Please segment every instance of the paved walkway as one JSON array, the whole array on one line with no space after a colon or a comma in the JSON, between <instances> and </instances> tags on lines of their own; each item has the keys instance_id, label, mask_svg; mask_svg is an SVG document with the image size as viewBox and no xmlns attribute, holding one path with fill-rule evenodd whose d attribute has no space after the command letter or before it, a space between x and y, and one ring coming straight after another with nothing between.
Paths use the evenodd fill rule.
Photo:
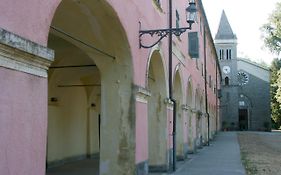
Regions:
<instances>
[{"instance_id":1,"label":"paved walkway","mask_svg":"<svg viewBox=\"0 0 281 175\"><path fill-rule=\"evenodd\" d=\"M178 167L177 171L172 175L244 175L246 174L240 158L240 150L237 138L236 132L220 132L216 137L214 141L210 142L210 147L207 146L202 149L198 150L198 153L190 155L190 160L188 160Z\"/></svg>"},{"instance_id":2,"label":"paved walkway","mask_svg":"<svg viewBox=\"0 0 281 175\"><path fill-rule=\"evenodd\" d=\"M240 159L240 149L238 143L237 136L236 132L221 132L216 136L215 140L210 143L210 146L203 147L203 149L199 149L196 154L189 155L189 160L182 162L177 163L178 168L176 172L172 173L172 175L245 175L245 171ZM80 161L64 165L64 166L52 169L48 171L47 175L98 175L98 160L84 160ZM151 173L151 175L164 175L165 173L161 174Z\"/></svg>"}]
</instances>

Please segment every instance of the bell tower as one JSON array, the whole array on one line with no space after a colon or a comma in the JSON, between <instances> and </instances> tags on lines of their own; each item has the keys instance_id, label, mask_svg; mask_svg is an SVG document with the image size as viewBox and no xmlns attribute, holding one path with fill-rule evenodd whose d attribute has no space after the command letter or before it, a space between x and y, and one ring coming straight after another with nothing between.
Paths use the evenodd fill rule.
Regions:
<instances>
[{"instance_id":1,"label":"bell tower","mask_svg":"<svg viewBox=\"0 0 281 175\"><path fill-rule=\"evenodd\" d=\"M227 60L236 59L237 57L237 38L232 29L230 25L224 10L223 10L220 21L219 27L217 33L215 37L215 44L218 55L218 58L223 61L223 60Z\"/></svg>"},{"instance_id":2,"label":"bell tower","mask_svg":"<svg viewBox=\"0 0 281 175\"><path fill-rule=\"evenodd\" d=\"M221 102L221 112L223 125L225 124L231 128L237 128L239 122L237 117L238 115L238 103L237 68L237 38L232 29L226 15L225 11L222 11L219 27L217 33L215 37L215 45L217 53L218 58L220 63L220 67L222 71L222 76L221 91L222 95Z\"/></svg>"},{"instance_id":3,"label":"bell tower","mask_svg":"<svg viewBox=\"0 0 281 175\"><path fill-rule=\"evenodd\" d=\"M233 74L233 70L237 70L237 63L236 65L237 59L237 38L232 29L230 25L224 10L223 10L220 21L219 27L217 33L215 37L215 45L217 53L220 63L221 69L223 73L223 78L224 82L221 84L225 85L229 85L234 83L232 82L236 82L236 75Z\"/></svg>"}]
</instances>

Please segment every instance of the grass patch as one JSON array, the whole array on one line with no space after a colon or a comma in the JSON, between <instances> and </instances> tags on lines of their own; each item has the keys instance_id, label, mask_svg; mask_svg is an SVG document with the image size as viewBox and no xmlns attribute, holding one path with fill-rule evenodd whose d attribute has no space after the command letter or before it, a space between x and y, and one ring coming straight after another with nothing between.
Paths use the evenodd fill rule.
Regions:
<instances>
[{"instance_id":1,"label":"grass patch","mask_svg":"<svg viewBox=\"0 0 281 175\"><path fill-rule=\"evenodd\" d=\"M249 145L247 137L248 136L244 133L238 133L238 141L240 149L241 156L241 160L244 167L247 175L255 175L259 172L258 171L257 167L254 162L251 161L251 157L250 153L248 149Z\"/></svg>"},{"instance_id":2,"label":"grass patch","mask_svg":"<svg viewBox=\"0 0 281 175\"><path fill-rule=\"evenodd\" d=\"M241 150L241 160L245 168L247 175L256 175L258 171L256 166L252 163L251 162L249 159L249 158L246 152Z\"/></svg>"}]
</instances>

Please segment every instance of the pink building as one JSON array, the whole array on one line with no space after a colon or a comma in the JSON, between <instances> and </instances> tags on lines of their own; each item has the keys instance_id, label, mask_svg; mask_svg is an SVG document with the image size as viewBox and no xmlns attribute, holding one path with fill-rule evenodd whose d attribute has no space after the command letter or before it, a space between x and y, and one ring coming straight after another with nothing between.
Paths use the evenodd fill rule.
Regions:
<instances>
[{"instance_id":1,"label":"pink building","mask_svg":"<svg viewBox=\"0 0 281 175\"><path fill-rule=\"evenodd\" d=\"M150 49L139 48L139 30L168 28L168 1L158 0L150 0L140 1L134 0L123 2L115 0L94 1L84 0L2 0L0 4L1 9L0 24L0 175L45 175L47 169L51 170L69 163L88 159L92 160L90 166L96 167L100 175L136 174L144 175L151 171L170 171L173 163L173 150L176 150L177 160L184 160L189 152L195 152L197 148L207 143L220 127L217 92L220 87L221 76L215 49L201 0L197 0L196 5L198 10L196 23L181 36L173 36L172 45L172 68L168 64L168 39L164 38ZM178 0L172 4L173 26L187 26L185 18L185 9L188 5L188 1ZM168 73L170 67L173 73L173 95L177 105L176 116L176 149L173 149L173 103L169 99L169 90ZM191 40L192 35L198 38L198 53L192 56L191 45L196 44L196 40ZM142 44L153 43L158 37L142 36Z\"/></svg>"}]
</instances>

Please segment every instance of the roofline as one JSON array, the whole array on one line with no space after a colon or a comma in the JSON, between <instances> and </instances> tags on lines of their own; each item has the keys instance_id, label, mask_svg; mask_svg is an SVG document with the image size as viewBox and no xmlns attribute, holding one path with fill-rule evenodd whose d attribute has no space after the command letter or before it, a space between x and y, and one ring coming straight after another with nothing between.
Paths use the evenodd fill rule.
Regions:
<instances>
[{"instance_id":1,"label":"roofline","mask_svg":"<svg viewBox=\"0 0 281 175\"><path fill-rule=\"evenodd\" d=\"M258 67L265 70L270 71L270 68L268 67L264 67L266 66L260 65L260 64L244 58L237 58L238 61L243 61L250 64Z\"/></svg>"},{"instance_id":2,"label":"roofline","mask_svg":"<svg viewBox=\"0 0 281 175\"><path fill-rule=\"evenodd\" d=\"M204 7L201 0L198 0L198 4L200 9L202 12L202 13L204 20L204 28L206 28L207 30L207 34L208 34L212 44L212 48L215 54L216 59L217 69L219 70L220 80L221 82L222 78L222 73L220 67L219 61L216 50L213 37L212 36L211 32L207 18L204 8ZM204 30L205 33L205 29Z\"/></svg>"}]
</instances>

